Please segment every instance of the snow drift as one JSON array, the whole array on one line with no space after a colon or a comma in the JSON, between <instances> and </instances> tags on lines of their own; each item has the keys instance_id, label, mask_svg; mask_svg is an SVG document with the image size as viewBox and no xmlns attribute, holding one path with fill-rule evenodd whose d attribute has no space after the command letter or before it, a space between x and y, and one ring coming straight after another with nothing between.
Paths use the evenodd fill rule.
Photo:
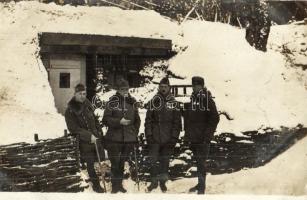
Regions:
<instances>
[{"instance_id":1,"label":"snow drift","mask_svg":"<svg viewBox=\"0 0 307 200\"><path fill-rule=\"evenodd\" d=\"M228 112L235 120L229 121L223 117L218 127L218 132L230 132L237 133L246 130L255 130L265 127L270 127L277 128L281 126L293 127L300 123L306 123L307 117L305 110L306 108L306 102L302 100L307 98L306 88L303 85L297 78L284 79L294 73L293 69L285 67L285 60L282 55L271 50L265 53L258 51L251 47L245 40L245 31L224 24L194 21L189 21L182 26L184 34L184 43L188 46L187 50L174 58L170 63L170 69L174 72L178 74L189 78L194 75L201 75L205 77L206 84L215 97L218 109ZM270 38L270 42L274 43L274 38Z\"/></svg>"}]
</instances>

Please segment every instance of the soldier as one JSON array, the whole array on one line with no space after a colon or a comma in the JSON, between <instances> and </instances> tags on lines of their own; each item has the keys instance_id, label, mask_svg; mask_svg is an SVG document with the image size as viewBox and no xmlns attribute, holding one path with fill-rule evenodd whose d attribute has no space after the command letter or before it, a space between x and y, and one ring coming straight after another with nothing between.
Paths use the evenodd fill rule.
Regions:
<instances>
[{"instance_id":1,"label":"soldier","mask_svg":"<svg viewBox=\"0 0 307 200\"><path fill-rule=\"evenodd\" d=\"M124 192L125 194L126 190L122 184L124 169L124 165L130 154L133 150L134 146L137 142L137 138L139 130L140 124L140 119L137 106L136 105L136 100L128 93L129 87L128 83L125 79L120 79L117 83L116 90L117 88L117 93L109 99L104 112L103 121L108 128L105 138L105 143L111 163L111 169L112 177L111 181L112 185L112 189L111 193Z\"/></svg>"},{"instance_id":2,"label":"soldier","mask_svg":"<svg viewBox=\"0 0 307 200\"><path fill-rule=\"evenodd\" d=\"M205 194L206 179L206 175L205 162L208 155L209 150L210 146L210 142L213 136L219 121L219 115L216 108L215 103L212 98L211 93L204 86L204 78L195 76L192 79L193 92L191 96L191 100L190 103L185 104L184 117L184 126L185 134L184 139L189 145L193 153L193 157L196 161L197 166L198 184L190 189L189 191L192 192L198 191L198 194Z\"/></svg>"},{"instance_id":3,"label":"soldier","mask_svg":"<svg viewBox=\"0 0 307 200\"><path fill-rule=\"evenodd\" d=\"M170 93L170 86L168 78L163 78L160 82L158 92L147 105L147 111L145 121L145 135L147 140L149 151L148 156L151 168L150 170L151 178L151 185L147 188L149 192L158 187L158 181L159 181L162 192L167 192L166 182L168 178L169 159L172 154L180 132L181 128L181 117L180 110L176 108L176 103L174 97Z\"/></svg>"},{"instance_id":4,"label":"soldier","mask_svg":"<svg viewBox=\"0 0 307 200\"><path fill-rule=\"evenodd\" d=\"M93 191L100 193L104 192L100 185L99 180L94 168L94 163L97 158L95 143L97 139L102 139L102 133L101 128L99 123L96 119L94 113L94 109L91 103L86 97L86 90L84 85L78 84L75 88L75 92L73 98L69 101L68 106L65 113L65 118L69 131L79 139L79 145L80 149L81 157L85 161L90 179L93 185ZM103 160L104 158L104 153L103 148L100 154Z\"/></svg>"}]
</instances>

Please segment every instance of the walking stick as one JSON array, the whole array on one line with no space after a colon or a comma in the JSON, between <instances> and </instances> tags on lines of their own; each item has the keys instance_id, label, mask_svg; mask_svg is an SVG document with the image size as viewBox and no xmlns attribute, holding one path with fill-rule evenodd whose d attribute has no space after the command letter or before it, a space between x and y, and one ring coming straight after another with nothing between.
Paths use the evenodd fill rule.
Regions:
<instances>
[{"instance_id":1,"label":"walking stick","mask_svg":"<svg viewBox=\"0 0 307 200\"><path fill-rule=\"evenodd\" d=\"M103 167L101 163L100 155L98 147L97 140L95 140L95 146L96 152L98 159L100 169L101 173L101 177L103 185L105 192L107 192L106 187L105 178L104 180L105 172L103 172Z\"/></svg>"},{"instance_id":2,"label":"walking stick","mask_svg":"<svg viewBox=\"0 0 307 200\"><path fill-rule=\"evenodd\" d=\"M136 156L137 152L136 149L136 145L134 145L134 157L135 163L136 177L136 182L138 187L138 191L140 191L140 186L139 181L140 183L138 172L138 165L137 154Z\"/></svg>"}]
</instances>

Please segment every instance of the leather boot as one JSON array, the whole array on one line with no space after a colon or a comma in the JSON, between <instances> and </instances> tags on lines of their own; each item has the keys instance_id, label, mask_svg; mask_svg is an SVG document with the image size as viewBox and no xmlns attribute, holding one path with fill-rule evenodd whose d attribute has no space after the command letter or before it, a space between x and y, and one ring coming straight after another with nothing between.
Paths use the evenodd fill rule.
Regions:
<instances>
[{"instance_id":1,"label":"leather boot","mask_svg":"<svg viewBox=\"0 0 307 200\"><path fill-rule=\"evenodd\" d=\"M194 192L198 191L198 184L193 187L189 189L189 192Z\"/></svg>"},{"instance_id":2,"label":"leather boot","mask_svg":"<svg viewBox=\"0 0 307 200\"><path fill-rule=\"evenodd\" d=\"M157 188L158 186L158 181L155 180L151 182L151 183L147 188L148 192L151 192L152 190Z\"/></svg>"},{"instance_id":3,"label":"leather boot","mask_svg":"<svg viewBox=\"0 0 307 200\"><path fill-rule=\"evenodd\" d=\"M118 191L124 193L128 192L127 191L123 186L122 183L119 183L118 187Z\"/></svg>"},{"instance_id":4,"label":"leather boot","mask_svg":"<svg viewBox=\"0 0 307 200\"><path fill-rule=\"evenodd\" d=\"M160 188L163 193L165 193L167 191L166 182L164 181L160 181Z\"/></svg>"},{"instance_id":5,"label":"leather boot","mask_svg":"<svg viewBox=\"0 0 307 200\"><path fill-rule=\"evenodd\" d=\"M104 193L105 191L104 190L100 185L100 184L98 180L93 180L92 182L93 186L93 190L98 193Z\"/></svg>"}]
</instances>

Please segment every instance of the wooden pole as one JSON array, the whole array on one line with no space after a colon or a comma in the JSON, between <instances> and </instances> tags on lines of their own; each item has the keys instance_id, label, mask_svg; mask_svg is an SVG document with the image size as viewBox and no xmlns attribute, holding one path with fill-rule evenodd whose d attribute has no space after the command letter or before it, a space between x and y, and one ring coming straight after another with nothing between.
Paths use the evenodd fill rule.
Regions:
<instances>
[{"instance_id":1,"label":"wooden pole","mask_svg":"<svg viewBox=\"0 0 307 200\"><path fill-rule=\"evenodd\" d=\"M196 9L195 8L195 12L199 20L203 20L201 15L198 13Z\"/></svg>"},{"instance_id":2,"label":"wooden pole","mask_svg":"<svg viewBox=\"0 0 307 200\"><path fill-rule=\"evenodd\" d=\"M98 146L97 141L96 139L95 141L95 147L96 153L98 160L99 165L101 173L101 181L102 181L105 192L107 192L107 190L105 180L105 172L101 163L100 155Z\"/></svg>"},{"instance_id":3,"label":"wooden pole","mask_svg":"<svg viewBox=\"0 0 307 200\"><path fill-rule=\"evenodd\" d=\"M35 133L34 136L34 141L37 142L39 141L39 138L37 133Z\"/></svg>"},{"instance_id":4,"label":"wooden pole","mask_svg":"<svg viewBox=\"0 0 307 200\"><path fill-rule=\"evenodd\" d=\"M147 1L145 0L145 4L146 3L153 6L157 7L161 7L160 6L152 2Z\"/></svg>"},{"instance_id":5,"label":"wooden pole","mask_svg":"<svg viewBox=\"0 0 307 200\"><path fill-rule=\"evenodd\" d=\"M99 0L101 1L109 4L112 5L119 7L123 9L127 9L127 8L118 4L111 2L110 2L106 0Z\"/></svg>"},{"instance_id":6,"label":"wooden pole","mask_svg":"<svg viewBox=\"0 0 307 200\"><path fill-rule=\"evenodd\" d=\"M121 0L125 2L126 2L135 6L146 10L151 10L145 7L132 2L125 0Z\"/></svg>"},{"instance_id":7,"label":"wooden pole","mask_svg":"<svg viewBox=\"0 0 307 200\"><path fill-rule=\"evenodd\" d=\"M193 12L196 7L196 4L187 14L184 18L182 22L181 23L185 22L188 18L191 13Z\"/></svg>"},{"instance_id":8,"label":"wooden pole","mask_svg":"<svg viewBox=\"0 0 307 200\"><path fill-rule=\"evenodd\" d=\"M236 18L239 24L241 29L242 29L242 25L238 17Z\"/></svg>"},{"instance_id":9,"label":"wooden pole","mask_svg":"<svg viewBox=\"0 0 307 200\"><path fill-rule=\"evenodd\" d=\"M216 6L215 13L215 22L217 22L217 8Z\"/></svg>"}]
</instances>

